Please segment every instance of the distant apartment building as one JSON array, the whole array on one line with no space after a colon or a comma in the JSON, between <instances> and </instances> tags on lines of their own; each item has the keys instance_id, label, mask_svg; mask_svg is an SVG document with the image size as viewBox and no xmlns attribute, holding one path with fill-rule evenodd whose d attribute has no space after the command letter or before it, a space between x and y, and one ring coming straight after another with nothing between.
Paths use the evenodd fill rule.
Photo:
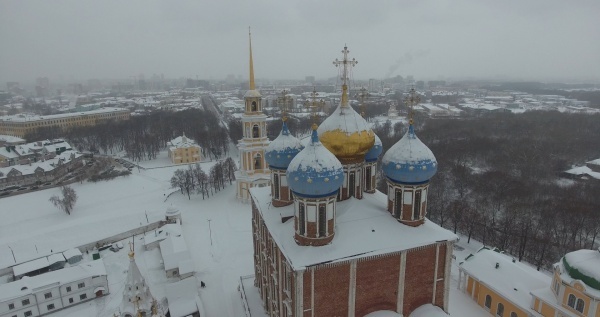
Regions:
<instances>
[{"instance_id":1,"label":"distant apartment building","mask_svg":"<svg viewBox=\"0 0 600 317\"><path fill-rule=\"evenodd\" d=\"M59 127L65 130L78 126L87 126L94 125L107 120L128 120L130 117L130 111L126 109L116 108L104 108L85 112L69 113L43 116L27 114L22 114L0 117L0 134L24 138L27 134L32 132L36 129L44 127Z\"/></svg>"}]
</instances>

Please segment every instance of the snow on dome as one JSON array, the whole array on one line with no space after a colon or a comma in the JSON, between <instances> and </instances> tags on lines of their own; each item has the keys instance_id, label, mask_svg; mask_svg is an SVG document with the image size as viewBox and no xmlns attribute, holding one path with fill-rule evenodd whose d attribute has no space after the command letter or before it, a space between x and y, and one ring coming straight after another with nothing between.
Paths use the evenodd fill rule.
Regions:
<instances>
[{"instance_id":1,"label":"snow on dome","mask_svg":"<svg viewBox=\"0 0 600 317\"><path fill-rule=\"evenodd\" d=\"M320 143L316 128L314 129L311 137L311 141L306 148L296 155L287 168L287 176L290 188L294 194L307 197L323 197L328 196L336 192L343 183L343 168L339 160L326 148Z\"/></svg>"},{"instance_id":2,"label":"snow on dome","mask_svg":"<svg viewBox=\"0 0 600 317\"><path fill-rule=\"evenodd\" d=\"M249 90L245 93L244 97L246 98L247 97L261 97L261 95L259 91L257 90Z\"/></svg>"},{"instance_id":3,"label":"snow on dome","mask_svg":"<svg viewBox=\"0 0 600 317\"><path fill-rule=\"evenodd\" d=\"M563 258L563 264L568 275L574 279L579 279L587 285L595 289L600 290L600 252L597 250L582 250L584 249L567 253Z\"/></svg>"},{"instance_id":4,"label":"snow on dome","mask_svg":"<svg viewBox=\"0 0 600 317\"><path fill-rule=\"evenodd\" d=\"M428 181L437 171L437 162L435 157L431 150L419 140L415 133L412 123L404 136L386 152L382 159L383 171L387 178L395 182L402 183L420 183Z\"/></svg>"},{"instance_id":5,"label":"snow on dome","mask_svg":"<svg viewBox=\"0 0 600 317\"><path fill-rule=\"evenodd\" d=\"M376 161L382 152L383 148L382 147L382 143L379 137L375 134L375 142L373 146L366 154L365 157L365 161L369 162Z\"/></svg>"},{"instance_id":6,"label":"snow on dome","mask_svg":"<svg viewBox=\"0 0 600 317\"><path fill-rule=\"evenodd\" d=\"M172 216L180 214L180 213L179 209L172 205L168 207L165 213L168 216Z\"/></svg>"},{"instance_id":7,"label":"snow on dome","mask_svg":"<svg viewBox=\"0 0 600 317\"><path fill-rule=\"evenodd\" d=\"M449 315L444 312L440 307L432 305L433 304L426 304L419 307L412 312L409 316L410 317L448 317Z\"/></svg>"},{"instance_id":8,"label":"snow on dome","mask_svg":"<svg viewBox=\"0 0 600 317\"><path fill-rule=\"evenodd\" d=\"M338 158L343 161L354 162L359 162L363 160L367 151L373 147L375 140L375 134L369 127L365 119L361 116L351 107L346 105L340 104L332 114L319 126L318 131L322 144Z\"/></svg>"},{"instance_id":9,"label":"snow on dome","mask_svg":"<svg viewBox=\"0 0 600 317\"><path fill-rule=\"evenodd\" d=\"M266 150L265 158L270 167L282 169L287 169L287 168L292 160L304 147L300 141L290 133L290 132L284 120L282 127L282 130L277 138L269 144Z\"/></svg>"}]
</instances>

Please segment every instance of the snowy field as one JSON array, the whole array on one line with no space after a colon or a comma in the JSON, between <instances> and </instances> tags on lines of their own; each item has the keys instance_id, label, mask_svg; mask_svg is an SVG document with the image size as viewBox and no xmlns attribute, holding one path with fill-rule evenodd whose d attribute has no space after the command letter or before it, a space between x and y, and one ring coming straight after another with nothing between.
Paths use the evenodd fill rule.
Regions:
<instances>
[{"instance_id":1,"label":"snowy field","mask_svg":"<svg viewBox=\"0 0 600 317\"><path fill-rule=\"evenodd\" d=\"M183 231L195 265L197 282L204 281L208 287L198 290L207 316L236 317L244 315L237 289L241 276L253 274L253 251L251 231L251 206L235 201L235 186L231 185L204 201L201 196L193 195L190 201L178 192L166 198L173 190L170 186L169 181L175 169L188 167L184 165L150 169L133 169L132 175L118 178L107 182L72 184L79 197L73 213L69 216L55 208L47 199L60 191L56 188L0 199L0 214L3 220L0 224L0 252L10 246L18 262L81 245L135 228L144 223L162 218L167 207L172 203L182 211ZM102 252L109 275L110 295L52 314L58 317L93 316L111 316L116 310L121 300L128 260L126 249L114 253L107 250ZM453 315L462 317L483 316L487 313L466 296L457 290L458 262L471 252L475 252L481 245L473 241L469 245L464 238L459 244L465 250L454 252L457 259L453 261L450 300L450 311ZM151 292L159 301L165 297L165 283L169 283L160 264L160 252L156 249L144 252L139 236L136 240L136 261L151 288ZM207 172L214 162L200 164Z\"/></svg>"}]
</instances>

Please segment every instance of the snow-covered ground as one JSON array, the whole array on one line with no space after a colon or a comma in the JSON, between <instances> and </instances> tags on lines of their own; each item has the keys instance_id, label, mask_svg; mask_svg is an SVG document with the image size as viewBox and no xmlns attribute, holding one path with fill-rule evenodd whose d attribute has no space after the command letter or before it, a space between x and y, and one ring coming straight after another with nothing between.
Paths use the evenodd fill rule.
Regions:
<instances>
[{"instance_id":1,"label":"snow-covered ground","mask_svg":"<svg viewBox=\"0 0 600 317\"><path fill-rule=\"evenodd\" d=\"M133 170L131 175L105 182L76 184L72 185L79 197L72 215L67 215L54 207L47 199L60 191L55 188L0 199L0 251L10 246L18 262L81 245L123 232L163 217L165 211L170 204L176 205L182 213L183 233L189 247L196 271L195 279L206 283L206 288L198 290L207 316L236 317L245 315L237 289L241 276L253 274L253 251L251 231L251 206L235 201L235 186L231 185L207 199L194 194L189 201L187 196L176 193L167 197L173 190L170 186L169 181L175 170L187 166L172 166L162 168ZM110 316L116 311L121 299L128 260L125 249L116 253L102 251L109 276L110 295L52 314L58 317L93 316ZM476 242L466 243L466 238L458 243L464 250L455 250L456 258L453 262L450 298L450 313L460 317L485 316L486 312L479 307L466 295L457 290L458 262L482 246ZM165 297L165 285L168 281L161 266L159 249L144 251L140 240L136 237L136 261L151 288L151 292L159 301ZM209 170L213 162L202 163L204 170Z\"/></svg>"}]
</instances>

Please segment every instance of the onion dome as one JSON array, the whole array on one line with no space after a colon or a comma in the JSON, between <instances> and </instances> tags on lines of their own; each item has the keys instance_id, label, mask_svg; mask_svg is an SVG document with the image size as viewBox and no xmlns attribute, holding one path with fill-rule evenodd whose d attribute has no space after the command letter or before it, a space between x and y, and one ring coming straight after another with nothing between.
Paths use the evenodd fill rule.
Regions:
<instances>
[{"instance_id":1,"label":"onion dome","mask_svg":"<svg viewBox=\"0 0 600 317\"><path fill-rule=\"evenodd\" d=\"M374 132L370 129L366 120L351 107L348 105L347 94L347 86L343 85L342 99L340 104L334 112L319 126L318 131L322 144L341 161L344 163L358 163L363 161L366 153L373 147L375 140Z\"/></svg>"},{"instance_id":2,"label":"onion dome","mask_svg":"<svg viewBox=\"0 0 600 317\"><path fill-rule=\"evenodd\" d=\"M600 250L578 250L566 254L563 258L562 262L566 272L571 278L580 280L588 286L597 290L600 290Z\"/></svg>"},{"instance_id":3,"label":"onion dome","mask_svg":"<svg viewBox=\"0 0 600 317\"><path fill-rule=\"evenodd\" d=\"M375 134L375 142L373 146L366 154L365 157L365 161L370 162L376 161L381 154L383 149L382 144L382 143L379 137Z\"/></svg>"},{"instance_id":4,"label":"onion dome","mask_svg":"<svg viewBox=\"0 0 600 317\"><path fill-rule=\"evenodd\" d=\"M340 162L319 140L316 125L314 125L310 144L294 157L287 169L287 174L289 186L294 194L305 197L325 197L336 193L343 183L343 168Z\"/></svg>"},{"instance_id":5,"label":"onion dome","mask_svg":"<svg viewBox=\"0 0 600 317\"><path fill-rule=\"evenodd\" d=\"M437 162L435 156L429 148L419 140L414 131L414 128L411 122L408 130L404 136L386 152L382 159L383 171L387 178L397 183L421 183L426 182L437 172Z\"/></svg>"},{"instance_id":6,"label":"onion dome","mask_svg":"<svg viewBox=\"0 0 600 317\"><path fill-rule=\"evenodd\" d=\"M282 129L278 137L270 143L266 149L265 158L270 167L281 169L287 169L287 168L292 160L304 147L301 142L290 133L285 121L283 121Z\"/></svg>"}]
</instances>

